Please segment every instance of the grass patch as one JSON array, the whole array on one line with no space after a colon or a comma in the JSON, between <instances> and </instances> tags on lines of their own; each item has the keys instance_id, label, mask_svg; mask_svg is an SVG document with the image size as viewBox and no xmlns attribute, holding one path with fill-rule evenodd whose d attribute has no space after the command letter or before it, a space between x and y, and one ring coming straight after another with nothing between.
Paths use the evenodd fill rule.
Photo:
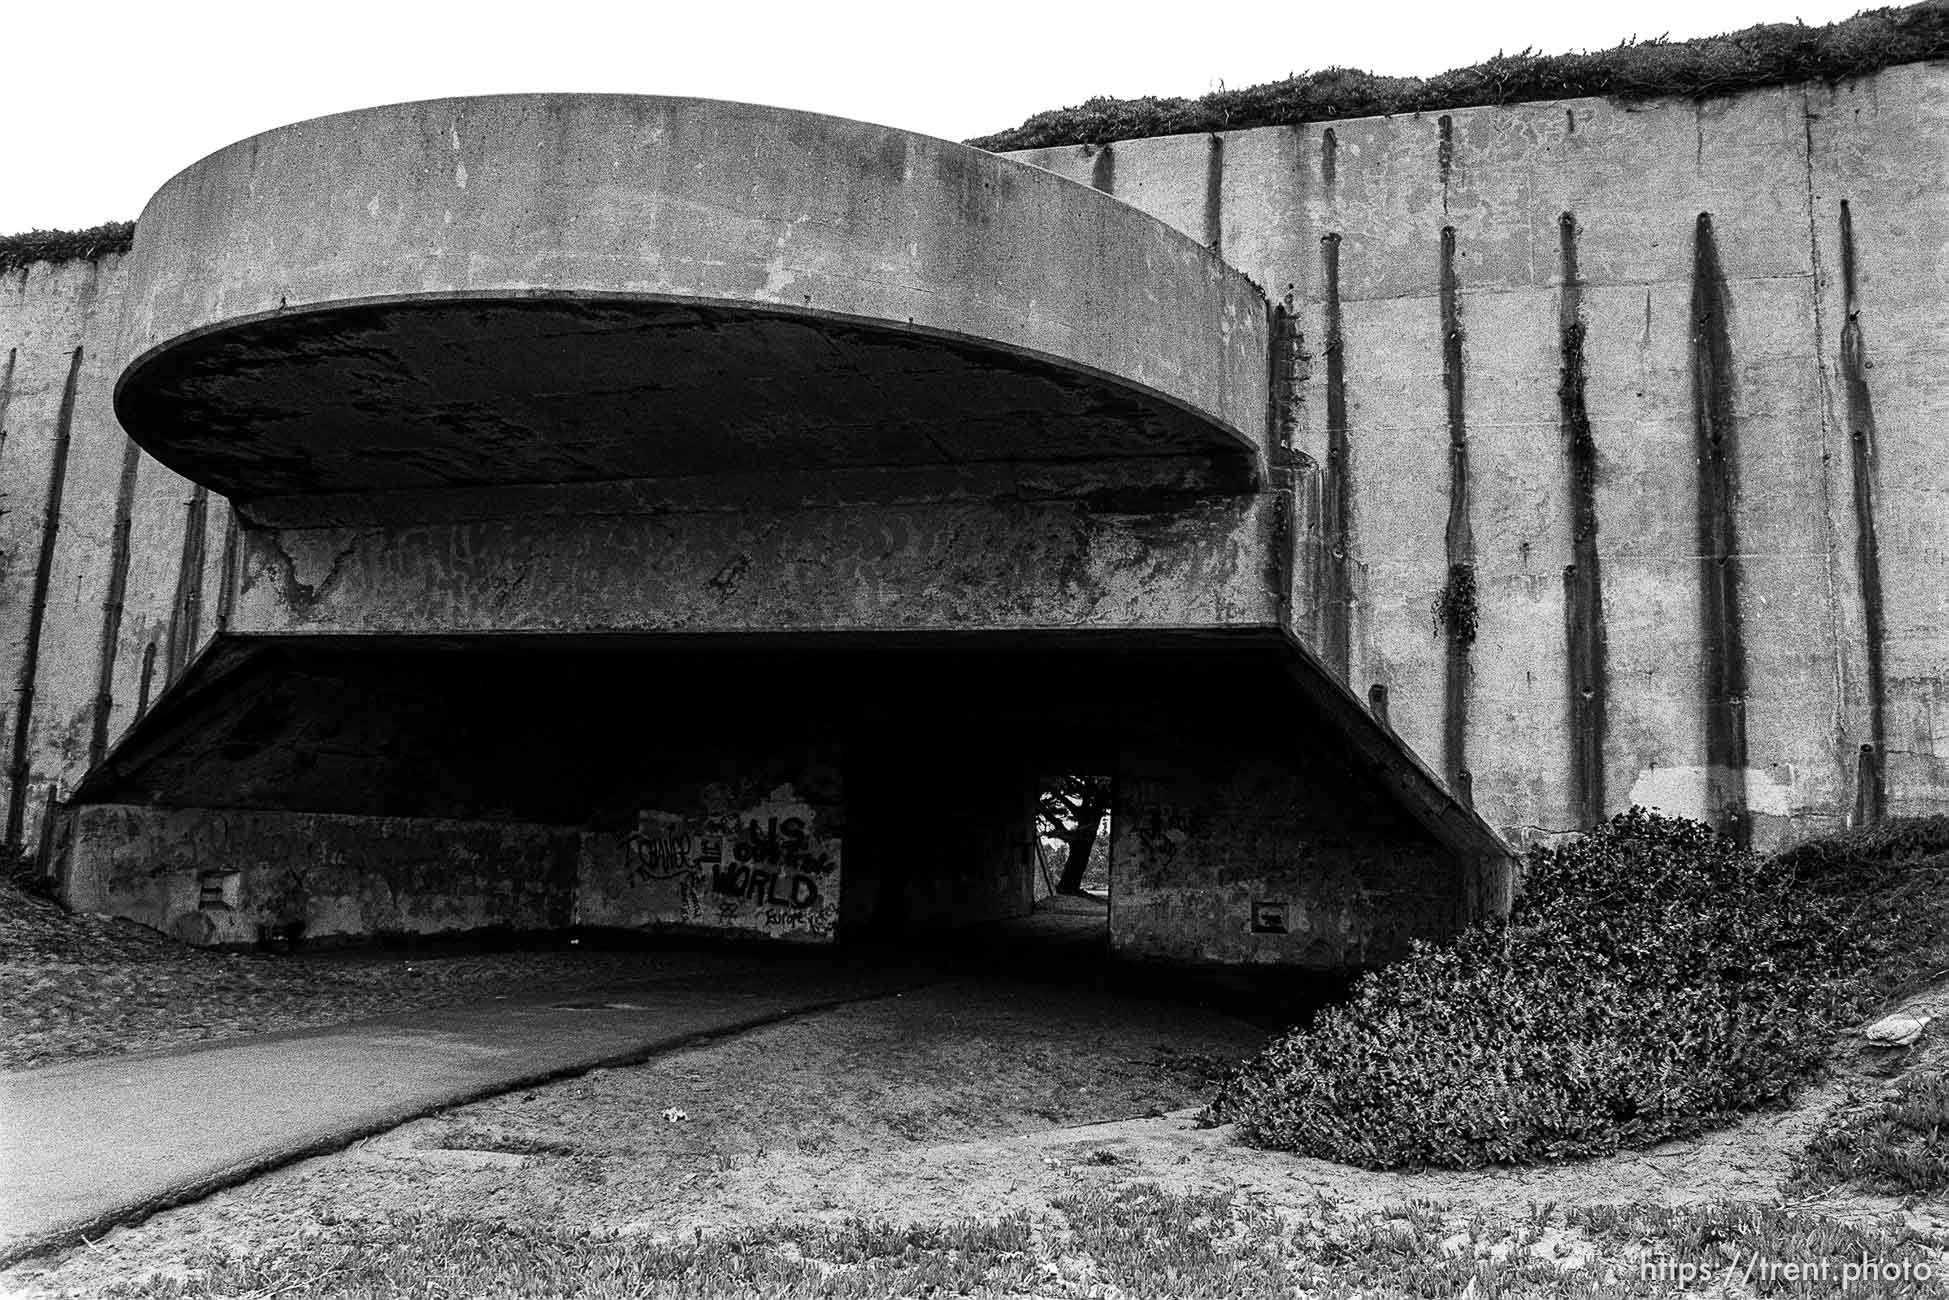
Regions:
<instances>
[{"instance_id":1,"label":"grass patch","mask_svg":"<svg viewBox=\"0 0 1949 1300\"><path fill-rule=\"evenodd\" d=\"M1937 869L1949 819L1925 819L1809 846L1769 859L1739 850L1702 826L1633 809L1578 840L1532 851L1521 897L1508 918L1472 927L1447 948L1419 944L1410 956L1359 981L1348 1000L1280 1039L1223 1085L1205 1115L1207 1122L1236 1121L1245 1142L1374 1168L1463 1167L1599 1155L1695 1133L1739 1112L1782 1102L1794 1086L1824 1065L1840 1026L1937 961L1945 902L1911 883Z\"/></svg>"},{"instance_id":2,"label":"grass patch","mask_svg":"<svg viewBox=\"0 0 1949 1300\"><path fill-rule=\"evenodd\" d=\"M1866 1110L1848 1116L1819 1133L1799 1155L1785 1189L1791 1194L1809 1196L1847 1183L1866 1191L1891 1195L1928 1195L1949 1191L1949 1140L1944 1131L1949 1124L1949 1079L1939 1067L1914 1071L1897 1082L1890 1095Z\"/></svg>"},{"instance_id":3,"label":"grass patch","mask_svg":"<svg viewBox=\"0 0 1949 1300\"><path fill-rule=\"evenodd\" d=\"M181 1300L216 1296L349 1297L551 1296L608 1299L812 1296L863 1299L900 1294L1019 1295L1031 1286L1030 1225L1027 1216L904 1227L857 1218L835 1226L778 1225L754 1232L671 1242L545 1225L424 1214L388 1222L328 1225L318 1237L247 1257L218 1248L191 1258L185 1276L152 1278L110 1286L103 1294L128 1300Z\"/></svg>"},{"instance_id":4,"label":"grass patch","mask_svg":"<svg viewBox=\"0 0 1949 1300\"><path fill-rule=\"evenodd\" d=\"M1136 138L1584 97L1610 97L1628 100L1668 96L1714 97L1760 87L1863 76L1894 65L1949 57L1949 7L1934 1L1905 7L1866 10L1846 20L1817 27L1796 23L1763 24L1725 35L1675 42L1657 38L1593 52L1545 55L1527 49L1427 78L1388 77L1349 68L1329 68L1239 90L1222 89L1200 97L1093 98L1080 105L1036 114L1018 127L968 141L991 152L1106 142Z\"/></svg>"},{"instance_id":5,"label":"grass patch","mask_svg":"<svg viewBox=\"0 0 1949 1300\"><path fill-rule=\"evenodd\" d=\"M1228 1193L1175 1194L1144 1184L1111 1192L1092 1192L1051 1202L1066 1222L1053 1272L1078 1290L1053 1290L1037 1294L1169 1296L1177 1300L1288 1300L1295 1295L1340 1300L1360 1296L1475 1296L1584 1294L1551 1263L1513 1252L1495 1259L1448 1246L1452 1226L1439 1207L1422 1205L1348 1214L1323 1201L1291 1225L1275 1213Z\"/></svg>"},{"instance_id":6,"label":"grass patch","mask_svg":"<svg viewBox=\"0 0 1949 1300\"><path fill-rule=\"evenodd\" d=\"M832 1225L788 1224L679 1241L428 1214L362 1225L326 1220L316 1238L245 1259L218 1248L195 1257L181 1276L116 1284L103 1293L124 1300L198 1300L207 1296L386 1297L517 1295L690 1298L947 1296L1096 1298L1168 1296L1176 1300L1350 1300L1354 1296L1631 1297L1671 1295L1681 1275L1706 1285L1737 1273L1752 1283L1738 1293L1887 1297L1924 1293L1943 1268L1942 1242L1895 1224L1843 1224L1771 1206L1539 1208L1501 1217L1426 1203L1352 1212L1326 1201L1280 1214L1231 1192L1177 1193L1139 1184L1060 1198L1046 1214L906 1225L856 1218ZM1828 1280L1789 1285L1764 1273L1767 1263L1813 1264ZM1843 1268L1866 1260L1901 1271L1903 1280L1844 1278Z\"/></svg>"}]
</instances>

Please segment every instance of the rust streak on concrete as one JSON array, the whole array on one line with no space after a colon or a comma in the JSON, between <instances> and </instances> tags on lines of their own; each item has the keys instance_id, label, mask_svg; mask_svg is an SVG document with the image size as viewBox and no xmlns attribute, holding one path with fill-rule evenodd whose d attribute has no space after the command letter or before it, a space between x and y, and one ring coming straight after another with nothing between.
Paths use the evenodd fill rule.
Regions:
<instances>
[{"instance_id":1,"label":"rust streak on concrete","mask_svg":"<svg viewBox=\"0 0 1949 1300\"><path fill-rule=\"evenodd\" d=\"M1471 669L1470 650L1474 635L1475 547L1470 514L1470 486L1465 403L1464 338L1456 257L1456 233L1452 226L1443 227L1439 240L1439 295L1449 468L1448 516L1444 539L1448 578L1442 606L1444 647L1443 743L1444 774L1451 790L1459 795L1471 787L1467 758Z\"/></svg>"},{"instance_id":2,"label":"rust streak on concrete","mask_svg":"<svg viewBox=\"0 0 1949 1300\"><path fill-rule=\"evenodd\" d=\"M1325 664L1344 681L1350 671L1352 583L1351 578L1352 488L1347 399L1345 341L1341 295L1341 236L1331 231L1320 241L1324 282L1327 447L1322 496L1322 546L1319 553L1323 572L1317 575L1319 622L1314 641Z\"/></svg>"},{"instance_id":3,"label":"rust streak on concrete","mask_svg":"<svg viewBox=\"0 0 1949 1300\"><path fill-rule=\"evenodd\" d=\"M1577 254L1578 227L1573 213L1564 212L1559 219L1560 254L1559 329L1561 361L1559 403L1572 512L1572 559L1564 571L1567 666L1566 682L1572 761L1572 799L1579 827L1593 826L1606 816L1605 755L1608 692L1604 616L1596 505L1597 450L1586 402L1586 329Z\"/></svg>"},{"instance_id":4,"label":"rust streak on concrete","mask_svg":"<svg viewBox=\"0 0 1949 1300\"><path fill-rule=\"evenodd\" d=\"M30 780L29 739L33 717L41 639L57 547L79 376L83 360L83 349L77 346L72 353L60 407L44 508L42 533L29 609L22 664L17 689L10 775L10 791L5 826L5 844L16 848L21 845Z\"/></svg>"},{"instance_id":5,"label":"rust streak on concrete","mask_svg":"<svg viewBox=\"0 0 1949 1300\"><path fill-rule=\"evenodd\" d=\"M1222 134L1214 133L1209 136L1205 184L1203 228L1205 245L1215 254L1223 255L1223 191L1225 160L1225 140Z\"/></svg>"},{"instance_id":6,"label":"rust streak on concrete","mask_svg":"<svg viewBox=\"0 0 1949 1300\"><path fill-rule=\"evenodd\" d=\"M208 489L198 484L185 508L185 521L177 587L169 624L165 665L165 683L173 682L181 673L197 643L201 606L207 513Z\"/></svg>"},{"instance_id":7,"label":"rust streak on concrete","mask_svg":"<svg viewBox=\"0 0 1949 1300\"><path fill-rule=\"evenodd\" d=\"M114 511L114 528L111 544L109 584L103 600L103 619L94 712L88 756L90 767L100 762L106 750L113 706L113 680L126 597L135 490L142 453L134 441L124 438L125 446Z\"/></svg>"},{"instance_id":8,"label":"rust streak on concrete","mask_svg":"<svg viewBox=\"0 0 1949 1300\"><path fill-rule=\"evenodd\" d=\"M1867 681L1868 740L1860 749L1858 808L1857 822L1871 824L1882 820L1886 810L1886 688L1884 663L1886 628L1877 517L1878 461L1875 413L1867 377L1868 363L1862 328L1851 205L1844 199L1840 204L1840 234L1845 320L1841 334L1840 370L1843 378L1850 449L1852 496L1856 524L1855 557L1863 611Z\"/></svg>"},{"instance_id":9,"label":"rust streak on concrete","mask_svg":"<svg viewBox=\"0 0 1949 1300\"><path fill-rule=\"evenodd\" d=\"M1697 522L1703 651L1701 664L1709 810L1716 828L1742 845L1750 844L1751 820L1748 809L1746 713L1747 667L1740 608L1741 567L1737 518L1739 475L1737 425L1732 403L1735 376L1725 280L1710 213L1700 213L1696 221L1692 305L1691 361L1695 444L1698 461Z\"/></svg>"},{"instance_id":10,"label":"rust streak on concrete","mask_svg":"<svg viewBox=\"0 0 1949 1300\"><path fill-rule=\"evenodd\" d=\"M1092 160L1090 185L1097 190L1105 194L1114 196L1116 187L1116 155L1114 145L1107 143L1100 146Z\"/></svg>"}]
</instances>

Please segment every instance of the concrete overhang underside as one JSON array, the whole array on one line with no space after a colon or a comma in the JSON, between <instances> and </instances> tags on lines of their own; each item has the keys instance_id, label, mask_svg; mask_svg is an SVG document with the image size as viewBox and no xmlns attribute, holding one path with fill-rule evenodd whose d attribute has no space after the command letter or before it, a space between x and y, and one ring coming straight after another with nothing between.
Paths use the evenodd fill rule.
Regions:
<instances>
[{"instance_id":1,"label":"concrete overhang underside","mask_svg":"<svg viewBox=\"0 0 1949 1300\"><path fill-rule=\"evenodd\" d=\"M1506 848L1289 637L1278 632L227 639L215 644L87 779L74 800L66 869L74 897L207 941L247 941L265 931L329 933L570 924L746 929L813 939L968 923L1027 912L1033 892L1031 829L1037 779L1069 770L1114 774L1112 944L1128 956L1211 963L1371 964L1490 908L1506 883Z\"/></svg>"}]
</instances>

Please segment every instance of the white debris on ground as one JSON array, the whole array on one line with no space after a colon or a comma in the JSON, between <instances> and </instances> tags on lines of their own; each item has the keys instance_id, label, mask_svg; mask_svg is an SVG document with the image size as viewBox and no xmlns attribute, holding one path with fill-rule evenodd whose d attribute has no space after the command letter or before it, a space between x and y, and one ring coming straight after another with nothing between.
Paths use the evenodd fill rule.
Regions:
<instances>
[{"instance_id":1,"label":"white debris on ground","mask_svg":"<svg viewBox=\"0 0 1949 1300\"><path fill-rule=\"evenodd\" d=\"M1874 1046L1885 1047L1907 1047L1918 1041L1934 1017L1926 1015L1899 1012L1885 1017L1866 1027L1863 1033L1865 1040Z\"/></svg>"}]
</instances>

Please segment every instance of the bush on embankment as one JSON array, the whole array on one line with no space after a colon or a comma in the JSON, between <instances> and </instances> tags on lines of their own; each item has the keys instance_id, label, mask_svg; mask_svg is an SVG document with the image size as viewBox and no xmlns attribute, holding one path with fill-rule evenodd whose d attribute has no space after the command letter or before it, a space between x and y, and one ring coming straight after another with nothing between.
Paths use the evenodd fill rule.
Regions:
<instances>
[{"instance_id":1,"label":"bush on embankment","mask_svg":"<svg viewBox=\"0 0 1949 1300\"><path fill-rule=\"evenodd\" d=\"M1236 1121L1245 1142L1375 1168L1429 1165L1463 1167L1604 1154L1698 1131L1735 1112L1775 1103L1822 1064L1839 1028L1878 1001L1923 977L1943 940L1929 872L1949 869L1949 818L1924 819L1817 841L1771 858L1744 852L1699 824L1632 810L1578 840L1532 851L1521 897L1507 919L1471 927L1449 946L1418 945L1411 955L1358 981L1349 1000L1278 1040L1224 1084L1205 1116L1211 1123Z\"/></svg>"}]
</instances>

